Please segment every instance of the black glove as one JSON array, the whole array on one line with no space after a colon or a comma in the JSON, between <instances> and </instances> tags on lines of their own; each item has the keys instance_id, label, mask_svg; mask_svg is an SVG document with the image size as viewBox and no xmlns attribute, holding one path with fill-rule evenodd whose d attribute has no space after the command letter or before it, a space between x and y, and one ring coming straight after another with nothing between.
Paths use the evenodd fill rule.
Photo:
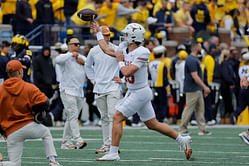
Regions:
<instances>
[{"instance_id":1,"label":"black glove","mask_svg":"<svg viewBox=\"0 0 249 166\"><path fill-rule=\"evenodd\" d=\"M0 127L0 134L4 136L6 134L4 130L3 130L1 126Z\"/></svg>"},{"instance_id":2,"label":"black glove","mask_svg":"<svg viewBox=\"0 0 249 166\"><path fill-rule=\"evenodd\" d=\"M43 122L46 118L46 111L43 111L39 112L35 112L34 115L34 121L39 124Z\"/></svg>"},{"instance_id":3,"label":"black glove","mask_svg":"<svg viewBox=\"0 0 249 166\"><path fill-rule=\"evenodd\" d=\"M38 123L41 123L45 120L47 112L49 111L49 101L47 100L46 102L38 104L32 107L32 111L34 116L34 121Z\"/></svg>"}]
</instances>

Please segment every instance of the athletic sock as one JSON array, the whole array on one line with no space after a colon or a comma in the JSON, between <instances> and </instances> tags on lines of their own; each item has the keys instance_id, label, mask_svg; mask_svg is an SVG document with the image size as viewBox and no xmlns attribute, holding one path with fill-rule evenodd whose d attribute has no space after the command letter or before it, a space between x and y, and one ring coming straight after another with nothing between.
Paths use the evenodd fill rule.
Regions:
<instances>
[{"instance_id":1,"label":"athletic sock","mask_svg":"<svg viewBox=\"0 0 249 166\"><path fill-rule=\"evenodd\" d=\"M113 146L111 145L110 149L110 153L118 153L118 151L119 147L117 146Z\"/></svg>"}]
</instances>

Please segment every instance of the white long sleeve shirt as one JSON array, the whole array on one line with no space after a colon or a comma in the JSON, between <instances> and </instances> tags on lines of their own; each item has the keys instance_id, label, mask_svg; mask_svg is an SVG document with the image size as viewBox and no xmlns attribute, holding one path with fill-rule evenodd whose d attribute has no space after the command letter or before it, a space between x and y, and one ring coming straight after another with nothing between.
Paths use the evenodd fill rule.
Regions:
<instances>
[{"instance_id":1,"label":"white long sleeve shirt","mask_svg":"<svg viewBox=\"0 0 249 166\"><path fill-rule=\"evenodd\" d=\"M73 96L84 97L83 89L83 85L85 81L85 74L84 65L77 63L75 57L72 56L72 53L68 52L66 54L62 54L57 57L56 60L56 64L58 64L61 71L61 76L60 83L59 88L60 86L60 91L64 91L65 93ZM84 60L85 62L86 58L85 56L79 55L78 58L80 58Z\"/></svg>"},{"instance_id":2,"label":"white long sleeve shirt","mask_svg":"<svg viewBox=\"0 0 249 166\"><path fill-rule=\"evenodd\" d=\"M87 57L85 65L85 69L87 76L91 81L94 85L95 82L95 85L93 91L95 93L102 94L121 89L120 88L120 85L112 80L115 77L119 77L119 70L118 63L115 57L112 57L108 55L103 52L99 45L97 45L91 49ZM116 51L117 47L117 46L111 43L109 43L109 47L114 48Z\"/></svg>"}]
</instances>

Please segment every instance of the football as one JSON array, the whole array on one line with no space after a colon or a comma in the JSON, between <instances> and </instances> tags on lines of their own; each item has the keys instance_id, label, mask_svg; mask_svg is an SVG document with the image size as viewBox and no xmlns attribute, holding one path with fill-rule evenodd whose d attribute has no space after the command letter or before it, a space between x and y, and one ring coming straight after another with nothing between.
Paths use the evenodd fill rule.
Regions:
<instances>
[{"instance_id":1,"label":"football","mask_svg":"<svg viewBox=\"0 0 249 166\"><path fill-rule=\"evenodd\" d=\"M85 8L87 9L83 9L78 12L77 15L79 18L85 21L92 21L96 18L97 18L98 15L96 11L92 10L93 9Z\"/></svg>"}]
</instances>

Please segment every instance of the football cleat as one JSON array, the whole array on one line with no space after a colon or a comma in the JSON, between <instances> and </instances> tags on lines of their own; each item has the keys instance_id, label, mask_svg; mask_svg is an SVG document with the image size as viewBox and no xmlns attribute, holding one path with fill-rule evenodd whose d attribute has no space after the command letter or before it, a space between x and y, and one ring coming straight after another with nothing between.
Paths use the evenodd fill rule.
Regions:
<instances>
[{"instance_id":1,"label":"football cleat","mask_svg":"<svg viewBox=\"0 0 249 166\"><path fill-rule=\"evenodd\" d=\"M62 149L76 149L77 147L70 142L66 141L64 141L63 143L62 141L61 148Z\"/></svg>"},{"instance_id":2,"label":"football cleat","mask_svg":"<svg viewBox=\"0 0 249 166\"><path fill-rule=\"evenodd\" d=\"M55 161L50 161L50 166L63 166L56 161L54 162Z\"/></svg>"},{"instance_id":3,"label":"football cleat","mask_svg":"<svg viewBox=\"0 0 249 166\"><path fill-rule=\"evenodd\" d=\"M87 146L87 143L83 141L76 144L76 149L82 149Z\"/></svg>"},{"instance_id":4,"label":"football cleat","mask_svg":"<svg viewBox=\"0 0 249 166\"><path fill-rule=\"evenodd\" d=\"M120 160L120 158L118 154L119 153L112 153L108 152L110 153L105 154L103 157L95 159L97 160L95 161L116 161Z\"/></svg>"},{"instance_id":5,"label":"football cleat","mask_svg":"<svg viewBox=\"0 0 249 166\"><path fill-rule=\"evenodd\" d=\"M247 134L247 132L243 132L239 134L240 138L247 144L249 145L249 133L248 135L249 131Z\"/></svg>"},{"instance_id":6,"label":"football cleat","mask_svg":"<svg viewBox=\"0 0 249 166\"><path fill-rule=\"evenodd\" d=\"M110 146L106 145L104 145L98 150L97 149L95 153L97 154L104 153L105 153L110 151Z\"/></svg>"},{"instance_id":7,"label":"football cleat","mask_svg":"<svg viewBox=\"0 0 249 166\"><path fill-rule=\"evenodd\" d=\"M180 144L181 146L184 150L184 152L187 160L188 159L189 160L192 154L192 147L191 149L192 138L189 136L185 136Z\"/></svg>"}]
</instances>

